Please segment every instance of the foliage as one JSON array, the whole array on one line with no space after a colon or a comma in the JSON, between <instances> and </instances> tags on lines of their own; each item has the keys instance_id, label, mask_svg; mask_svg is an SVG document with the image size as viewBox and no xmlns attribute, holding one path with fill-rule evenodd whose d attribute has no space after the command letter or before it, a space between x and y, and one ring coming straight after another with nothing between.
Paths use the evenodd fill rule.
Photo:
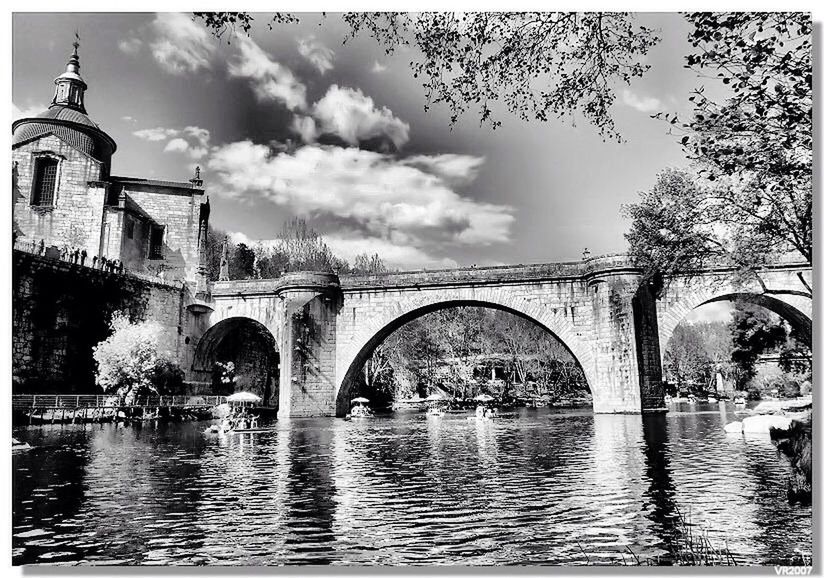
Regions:
<instances>
[{"instance_id":1,"label":"foliage","mask_svg":"<svg viewBox=\"0 0 824 578\"><path fill-rule=\"evenodd\" d=\"M228 394L234 393L236 373L236 369L235 365L232 361L224 362L217 361L212 368L212 383L213 391L218 391Z\"/></svg>"},{"instance_id":2,"label":"foliage","mask_svg":"<svg viewBox=\"0 0 824 578\"><path fill-rule=\"evenodd\" d=\"M695 176L665 170L652 192L643 194L641 202L624 208L634 225L627 237L633 252L646 259L650 271L664 273L674 270L690 272L715 259L734 265L740 277L759 281L764 293L775 293L758 277L758 269L774 258L792 251L811 266L812 260L812 80L811 54L812 26L808 13L696 13L686 16L694 26L689 38L695 52L686 57L687 66L720 82L728 88L727 97L718 103L702 86L689 97L695 106L691 118L683 122L674 114L659 115L678 131L683 147L694 164ZM807 281L799 275L810 294Z\"/></svg>"},{"instance_id":3,"label":"foliage","mask_svg":"<svg viewBox=\"0 0 824 578\"><path fill-rule=\"evenodd\" d=\"M755 364L759 356L766 352L774 351L786 342L787 332L783 323L775 320L773 316L764 308L743 303L737 303L732 315L731 329L734 348L731 354L731 358L741 369L743 373L742 378L744 382L748 382L756 375Z\"/></svg>"},{"instance_id":4,"label":"foliage","mask_svg":"<svg viewBox=\"0 0 824 578\"><path fill-rule=\"evenodd\" d=\"M373 254L364 253L356 256L350 272L354 274L378 274L385 273L389 271L377 252Z\"/></svg>"},{"instance_id":5,"label":"foliage","mask_svg":"<svg viewBox=\"0 0 824 578\"><path fill-rule=\"evenodd\" d=\"M132 323L126 314L118 312L113 315L110 325L111 335L92 349L97 368L96 373L96 383L107 393L112 393L130 399L147 395L164 395L177 393L183 385L182 372L175 364L158 353L158 343L162 328L155 322L145 322Z\"/></svg>"},{"instance_id":6,"label":"foliage","mask_svg":"<svg viewBox=\"0 0 824 578\"><path fill-rule=\"evenodd\" d=\"M230 279L248 279L256 277L255 270L255 264L256 256L254 251L244 243L240 243L233 247L231 258L228 259L228 270Z\"/></svg>"},{"instance_id":7,"label":"foliage","mask_svg":"<svg viewBox=\"0 0 824 578\"><path fill-rule=\"evenodd\" d=\"M308 225L305 219L295 218L284 224L273 244L264 244L258 243L250 246L245 243L234 243L226 232L210 228L207 240L204 259L210 281L216 281L219 276L221 258L224 242L227 246L229 279L276 278L286 272L295 271L320 271L341 273L379 274L390 271L378 254L361 254L356 257L354 267L350 267L349 263L335 255L318 232Z\"/></svg>"},{"instance_id":8,"label":"foliage","mask_svg":"<svg viewBox=\"0 0 824 578\"><path fill-rule=\"evenodd\" d=\"M547 121L551 117L565 118L580 114L605 137L619 137L609 111L615 99L614 86L619 81L629 83L650 68L642 60L659 39L653 30L636 24L629 13L540 12L426 12L413 14L397 12L348 12L341 16L350 29L343 42L366 32L389 54L410 47L416 49L410 66L413 76L422 78L427 111L432 103L447 106L453 126L469 109L478 109L481 123L489 123L494 129L502 124L494 103L502 102L509 112L525 120ZM246 13L219 13L194 13L217 36L238 28L248 35L253 18ZM297 21L294 16L275 13L275 23Z\"/></svg>"}]
</instances>

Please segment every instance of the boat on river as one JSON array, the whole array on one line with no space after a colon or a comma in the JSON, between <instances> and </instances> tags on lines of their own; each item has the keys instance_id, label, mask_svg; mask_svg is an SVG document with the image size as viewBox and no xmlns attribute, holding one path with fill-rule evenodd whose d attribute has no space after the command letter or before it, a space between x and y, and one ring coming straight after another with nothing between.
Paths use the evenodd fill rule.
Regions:
<instances>
[{"instance_id":1,"label":"boat on river","mask_svg":"<svg viewBox=\"0 0 824 578\"><path fill-rule=\"evenodd\" d=\"M427 417L436 418L443 417L445 413L444 404L446 400L441 394L437 393L428 396L425 400L427 404Z\"/></svg>"},{"instance_id":2,"label":"boat on river","mask_svg":"<svg viewBox=\"0 0 824 578\"><path fill-rule=\"evenodd\" d=\"M351 419L365 419L374 417L374 416L370 408L368 407L369 399L362 397L357 397L351 400L352 407L348 417Z\"/></svg>"},{"instance_id":3,"label":"boat on river","mask_svg":"<svg viewBox=\"0 0 824 578\"><path fill-rule=\"evenodd\" d=\"M22 442L13 437L12 440L12 452L19 451L24 451L29 450L33 448L31 445L26 442Z\"/></svg>"}]
</instances>

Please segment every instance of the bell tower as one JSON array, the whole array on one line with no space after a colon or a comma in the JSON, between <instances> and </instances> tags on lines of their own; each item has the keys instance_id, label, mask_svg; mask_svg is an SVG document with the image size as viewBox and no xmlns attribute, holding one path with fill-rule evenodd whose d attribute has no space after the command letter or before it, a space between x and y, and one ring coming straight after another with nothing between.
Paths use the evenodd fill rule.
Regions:
<instances>
[{"instance_id":1,"label":"bell tower","mask_svg":"<svg viewBox=\"0 0 824 578\"><path fill-rule=\"evenodd\" d=\"M86 110L84 104L84 94L87 86L83 79L79 76L80 66L78 53L79 43L79 35L75 34L76 38L73 44L74 49L67 64L65 72L56 78L54 82L56 86L54 95L51 106L60 106L72 108L86 115Z\"/></svg>"}]
</instances>

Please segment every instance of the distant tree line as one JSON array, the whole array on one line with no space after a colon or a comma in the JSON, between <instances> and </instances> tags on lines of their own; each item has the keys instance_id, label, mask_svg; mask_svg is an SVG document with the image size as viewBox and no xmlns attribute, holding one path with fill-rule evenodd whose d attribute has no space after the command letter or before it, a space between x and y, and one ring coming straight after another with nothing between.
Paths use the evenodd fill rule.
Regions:
<instances>
[{"instance_id":1,"label":"distant tree line","mask_svg":"<svg viewBox=\"0 0 824 578\"><path fill-rule=\"evenodd\" d=\"M214 281L219 279L222 255L225 245L229 279L259 279L276 278L286 272L301 271L312 271L333 272L341 274L370 274L388 272L388 268L378 254L364 253L356 256L353 264L335 255L319 233L302 218L294 218L284 224L273 242L248 244L243 242L235 242L228 233L210 226L205 249L205 261L209 280Z\"/></svg>"}]
</instances>

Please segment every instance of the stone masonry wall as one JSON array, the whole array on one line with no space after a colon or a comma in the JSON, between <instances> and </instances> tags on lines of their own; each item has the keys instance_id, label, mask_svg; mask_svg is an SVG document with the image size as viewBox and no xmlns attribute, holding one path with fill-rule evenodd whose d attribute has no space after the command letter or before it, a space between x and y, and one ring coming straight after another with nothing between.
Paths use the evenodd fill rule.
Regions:
<instances>
[{"instance_id":1,"label":"stone masonry wall","mask_svg":"<svg viewBox=\"0 0 824 578\"><path fill-rule=\"evenodd\" d=\"M194 281L197 273L198 259L198 242L200 207L204 193L198 189L181 189L177 190L164 188L156 193L151 187L128 184L124 186L127 195L133 199L138 205L156 221L165 225L163 255L163 261L146 261L149 266L162 264L167 267L166 279L183 279Z\"/></svg>"},{"instance_id":2,"label":"stone masonry wall","mask_svg":"<svg viewBox=\"0 0 824 578\"><path fill-rule=\"evenodd\" d=\"M13 377L12 393L93 393L98 391L94 383L94 365L92 347L108 336L108 324L114 311L127 311L134 320L152 319L163 326L160 351L175 360L183 353L186 327L183 305L184 291L178 286L148 281L131 275L120 275L14 250L13 257L12 361Z\"/></svg>"},{"instance_id":3,"label":"stone masonry wall","mask_svg":"<svg viewBox=\"0 0 824 578\"><path fill-rule=\"evenodd\" d=\"M103 216L104 189L88 186L88 182L100 179L102 164L70 146L58 137L50 135L12 149L12 158L17 178L13 178L13 218L24 243L44 241L45 246L69 247L87 251L89 256L98 254L101 224ZM36 158L45 155L59 160L54 202L53 207L36 207L31 205L33 172Z\"/></svg>"}]
</instances>

